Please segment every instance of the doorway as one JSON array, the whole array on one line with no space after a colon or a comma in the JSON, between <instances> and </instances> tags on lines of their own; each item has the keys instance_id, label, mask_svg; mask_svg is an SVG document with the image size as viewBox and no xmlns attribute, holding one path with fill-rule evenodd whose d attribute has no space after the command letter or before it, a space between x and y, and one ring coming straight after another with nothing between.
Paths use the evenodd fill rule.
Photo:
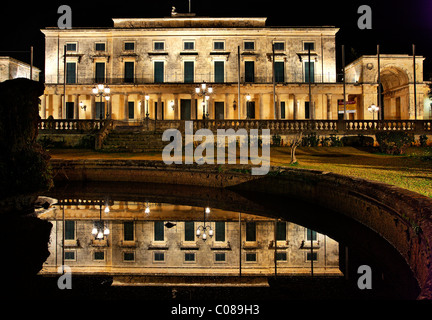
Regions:
<instances>
[{"instance_id":1,"label":"doorway","mask_svg":"<svg viewBox=\"0 0 432 320\"><path fill-rule=\"evenodd\" d=\"M215 119L218 120L223 120L224 118L224 102L215 102Z\"/></svg>"},{"instance_id":2,"label":"doorway","mask_svg":"<svg viewBox=\"0 0 432 320\"><path fill-rule=\"evenodd\" d=\"M181 118L179 119L184 120L191 120L191 100L189 99L181 99L180 107L181 115L180 113Z\"/></svg>"}]
</instances>

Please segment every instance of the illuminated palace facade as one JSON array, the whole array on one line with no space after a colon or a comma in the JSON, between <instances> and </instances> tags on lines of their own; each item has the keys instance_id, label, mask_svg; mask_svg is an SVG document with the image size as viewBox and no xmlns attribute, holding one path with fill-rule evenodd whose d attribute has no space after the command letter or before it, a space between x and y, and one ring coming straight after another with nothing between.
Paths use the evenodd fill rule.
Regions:
<instances>
[{"instance_id":1,"label":"illuminated palace facade","mask_svg":"<svg viewBox=\"0 0 432 320\"><path fill-rule=\"evenodd\" d=\"M408 55L381 55L380 78L378 72L377 56L364 56L345 67L345 87L336 68L336 37L338 27L268 27L265 18L215 18L197 17L193 14L173 14L170 18L113 19L113 28L77 28L71 29L47 28L43 30L46 42L45 93L41 100L41 119L51 116L55 119L97 119L104 118L132 122L147 118L161 120L176 120L203 119L203 114L212 119L341 119L345 108L346 119L377 119L367 109L374 104L378 106L378 77L382 83L382 118L387 119L429 119L431 113L427 86L423 79L423 57L416 56L414 74L413 57ZM109 100L92 92L97 83L109 88ZM202 82L213 89L206 98L196 92ZM346 103L344 109L344 86Z\"/></svg>"}]
</instances>

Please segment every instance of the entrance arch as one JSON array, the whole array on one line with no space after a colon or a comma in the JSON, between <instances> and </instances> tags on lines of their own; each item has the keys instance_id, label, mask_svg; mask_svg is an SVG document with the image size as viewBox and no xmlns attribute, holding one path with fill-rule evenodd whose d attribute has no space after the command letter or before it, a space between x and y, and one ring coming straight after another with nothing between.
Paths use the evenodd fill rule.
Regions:
<instances>
[{"instance_id":1,"label":"entrance arch","mask_svg":"<svg viewBox=\"0 0 432 320\"><path fill-rule=\"evenodd\" d=\"M399 67L393 66L386 66L381 69L380 75L381 85L381 99L380 103L381 107L380 113L380 119L395 119L397 120L410 118L410 95L409 78L408 73Z\"/></svg>"}]
</instances>

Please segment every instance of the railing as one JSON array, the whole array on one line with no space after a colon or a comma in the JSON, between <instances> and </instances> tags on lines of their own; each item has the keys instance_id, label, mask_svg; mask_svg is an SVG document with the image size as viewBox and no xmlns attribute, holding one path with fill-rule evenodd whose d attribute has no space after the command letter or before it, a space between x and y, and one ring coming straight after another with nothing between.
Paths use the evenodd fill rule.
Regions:
<instances>
[{"instance_id":1,"label":"railing","mask_svg":"<svg viewBox=\"0 0 432 320\"><path fill-rule=\"evenodd\" d=\"M41 120L38 125L39 131L43 131L44 133L55 132L61 133L62 132L95 132L100 130L103 126L106 120L86 120L64 119L55 119L51 120L47 119L48 120Z\"/></svg>"}]
</instances>

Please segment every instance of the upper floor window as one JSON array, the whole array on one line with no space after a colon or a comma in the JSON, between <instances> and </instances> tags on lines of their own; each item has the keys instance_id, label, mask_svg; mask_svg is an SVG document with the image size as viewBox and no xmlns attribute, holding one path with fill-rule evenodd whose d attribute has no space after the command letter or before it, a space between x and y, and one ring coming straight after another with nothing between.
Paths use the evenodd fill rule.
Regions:
<instances>
[{"instance_id":1,"label":"upper floor window","mask_svg":"<svg viewBox=\"0 0 432 320\"><path fill-rule=\"evenodd\" d=\"M72 51L76 52L77 50L77 43L67 43L66 46L66 50L68 51Z\"/></svg>"},{"instance_id":2,"label":"upper floor window","mask_svg":"<svg viewBox=\"0 0 432 320\"><path fill-rule=\"evenodd\" d=\"M184 50L195 50L195 42L191 41L185 41L184 44Z\"/></svg>"},{"instance_id":3,"label":"upper floor window","mask_svg":"<svg viewBox=\"0 0 432 320\"><path fill-rule=\"evenodd\" d=\"M315 43L313 42L304 42L303 47L304 45L304 50L307 51L310 49L310 51L316 50L315 49Z\"/></svg>"},{"instance_id":4,"label":"upper floor window","mask_svg":"<svg viewBox=\"0 0 432 320\"><path fill-rule=\"evenodd\" d=\"M105 43L95 43L95 50L98 51L104 51L106 50Z\"/></svg>"},{"instance_id":5,"label":"upper floor window","mask_svg":"<svg viewBox=\"0 0 432 320\"><path fill-rule=\"evenodd\" d=\"M285 49L285 43L283 42L274 42L274 50L277 51L284 51Z\"/></svg>"},{"instance_id":6,"label":"upper floor window","mask_svg":"<svg viewBox=\"0 0 432 320\"><path fill-rule=\"evenodd\" d=\"M163 42L157 41L159 42L154 42L154 50L165 50L165 43Z\"/></svg>"},{"instance_id":7,"label":"upper floor window","mask_svg":"<svg viewBox=\"0 0 432 320\"><path fill-rule=\"evenodd\" d=\"M213 49L216 50L224 50L225 48L225 42L223 41L215 41L214 44Z\"/></svg>"},{"instance_id":8,"label":"upper floor window","mask_svg":"<svg viewBox=\"0 0 432 320\"><path fill-rule=\"evenodd\" d=\"M244 50L254 50L255 48L255 43L252 41L245 41L244 44Z\"/></svg>"},{"instance_id":9,"label":"upper floor window","mask_svg":"<svg viewBox=\"0 0 432 320\"><path fill-rule=\"evenodd\" d=\"M124 50L127 51L131 51L135 50L135 43L133 42L125 42L124 45Z\"/></svg>"}]
</instances>

